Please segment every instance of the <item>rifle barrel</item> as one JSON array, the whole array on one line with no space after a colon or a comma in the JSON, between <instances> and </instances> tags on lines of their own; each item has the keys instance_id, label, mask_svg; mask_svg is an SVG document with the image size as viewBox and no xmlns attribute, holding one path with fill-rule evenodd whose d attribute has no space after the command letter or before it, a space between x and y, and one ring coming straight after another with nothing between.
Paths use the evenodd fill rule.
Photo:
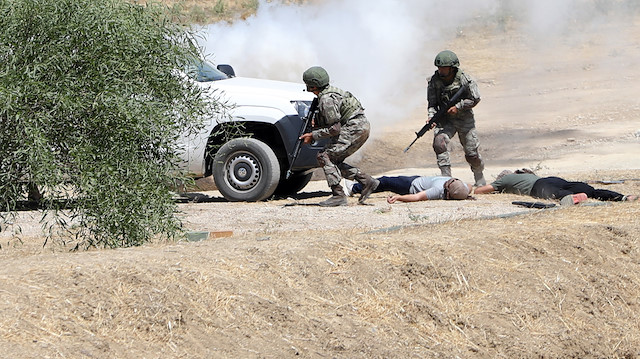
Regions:
<instances>
[{"instance_id":1,"label":"rifle barrel","mask_svg":"<svg viewBox=\"0 0 640 359\"><path fill-rule=\"evenodd\" d=\"M405 148L403 152L406 153L410 148L417 140L420 137L416 137L411 143L408 147Z\"/></svg>"}]
</instances>

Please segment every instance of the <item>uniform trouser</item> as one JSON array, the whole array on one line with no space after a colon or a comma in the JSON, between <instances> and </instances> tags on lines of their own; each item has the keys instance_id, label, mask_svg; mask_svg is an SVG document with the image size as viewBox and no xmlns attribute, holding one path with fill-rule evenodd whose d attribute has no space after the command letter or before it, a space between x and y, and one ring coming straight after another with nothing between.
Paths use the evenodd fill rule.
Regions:
<instances>
[{"instance_id":1,"label":"uniform trouser","mask_svg":"<svg viewBox=\"0 0 640 359\"><path fill-rule=\"evenodd\" d=\"M436 154L438 167L451 166L450 155L450 140L457 134L465 154L465 158L474 173L484 171L484 163L478 151L479 145L479 141L475 127L475 120L471 117L466 119L458 119L445 121L439 127L435 129L434 134L433 148Z\"/></svg>"},{"instance_id":2,"label":"uniform trouser","mask_svg":"<svg viewBox=\"0 0 640 359\"><path fill-rule=\"evenodd\" d=\"M420 176L397 176L391 177L383 176L376 179L380 181L380 183L373 192L375 193L380 192L390 191L402 195L409 194L412 182ZM361 193L363 186L359 183L355 183L352 188L352 193Z\"/></svg>"},{"instance_id":3,"label":"uniform trouser","mask_svg":"<svg viewBox=\"0 0 640 359\"><path fill-rule=\"evenodd\" d=\"M560 199L568 195L580 193L585 193L587 197L605 201L622 201L624 196L624 195L613 191L601 189L596 189L584 182L570 182L558 177L545 177L537 180L531 190L531 196L539 198L550 199Z\"/></svg>"},{"instance_id":4,"label":"uniform trouser","mask_svg":"<svg viewBox=\"0 0 640 359\"><path fill-rule=\"evenodd\" d=\"M339 185L342 177L353 180L360 170L356 167L350 165L344 162L346 158L356 152L365 143L369 136L370 130L370 126L368 121L364 115L359 115L349 120L342 126L339 135L331 139L326 148L318 153L317 158L324 171L329 187Z\"/></svg>"}]
</instances>

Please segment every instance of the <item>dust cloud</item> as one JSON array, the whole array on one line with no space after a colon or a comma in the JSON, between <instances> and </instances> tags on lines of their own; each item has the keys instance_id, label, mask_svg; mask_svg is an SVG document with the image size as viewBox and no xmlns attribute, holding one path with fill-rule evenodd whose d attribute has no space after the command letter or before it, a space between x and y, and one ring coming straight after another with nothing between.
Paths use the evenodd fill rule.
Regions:
<instances>
[{"instance_id":1,"label":"dust cloud","mask_svg":"<svg viewBox=\"0 0 640 359\"><path fill-rule=\"evenodd\" d=\"M326 68L334 85L350 91L362 101L374 129L392 125L396 121L420 114L425 107L426 78L434 72L433 59L437 53L445 48L470 25L490 27L499 32L507 21L517 21L522 31L526 31L532 52L557 57L556 46L571 39L578 44L588 41L593 34L602 35L604 25L613 21L626 21L623 14L638 13L639 6L634 1L544 0L531 1L505 0L466 0L446 3L434 0L382 0L373 2L369 0L336 0L314 1L301 5L284 5L275 1L260 0L257 15L231 23L217 23L203 27L201 45L214 63L227 63L233 65L238 76L264 78L300 82L303 70L316 64ZM613 47L623 47L626 42L619 33L612 37ZM465 36L472 36L465 30ZM465 59L461 59L463 69Z\"/></svg>"}]
</instances>

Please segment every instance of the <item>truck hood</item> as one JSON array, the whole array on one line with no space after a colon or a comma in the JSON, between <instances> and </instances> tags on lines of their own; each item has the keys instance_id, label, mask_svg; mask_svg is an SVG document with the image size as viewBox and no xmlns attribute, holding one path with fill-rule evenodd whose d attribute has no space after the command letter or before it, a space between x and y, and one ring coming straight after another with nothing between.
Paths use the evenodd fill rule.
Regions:
<instances>
[{"instance_id":1,"label":"truck hood","mask_svg":"<svg viewBox=\"0 0 640 359\"><path fill-rule=\"evenodd\" d=\"M292 101L312 101L315 95L305 91L306 87L301 83L238 77L227 79L201 83L202 86L211 90L219 90L221 96L237 107L249 106L252 107L267 107L281 110L285 115L297 114L296 108L292 105Z\"/></svg>"}]
</instances>

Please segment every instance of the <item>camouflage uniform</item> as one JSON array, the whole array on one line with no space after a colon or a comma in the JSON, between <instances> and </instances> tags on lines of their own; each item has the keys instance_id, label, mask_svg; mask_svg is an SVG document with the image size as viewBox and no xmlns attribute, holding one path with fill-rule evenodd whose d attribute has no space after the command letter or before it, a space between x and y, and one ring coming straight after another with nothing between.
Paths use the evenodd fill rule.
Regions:
<instances>
[{"instance_id":1,"label":"camouflage uniform","mask_svg":"<svg viewBox=\"0 0 640 359\"><path fill-rule=\"evenodd\" d=\"M318 96L319 100L318 105L319 113L316 119L312 133L314 140L330 137L329 142L323 151L318 153L318 162L322 166L329 186L331 187L339 185L342 177L352 180L358 176L361 170L344 162L345 159L357 151L368 139L370 131L370 125L364 114L364 110L358 100L350 93L329 85Z\"/></svg>"},{"instance_id":2,"label":"camouflage uniform","mask_svg":"<svg viewBox=\"0 0 640 359\"><path fill-rule=\"evenodd\" d=\"M347 164L343 161L359 149L369 137L370 126L360 102L350 93L329 85L329 75L323 67L315 66L310 68L303 73L303 80L307 86L307 90L317 95L317 112L312 124L313 132L302 134L305 141L317 140L323 138L330 138L329 142L323 151L318 152L317 160L322 167L333 195L328 199L319 203L320 206L340 206L347 205L347 198L340 183L342 177L362 183L363 187L358 203L363 204L380 182L356 168Z\"/></svg>"},{"instance_id":3,"label":"camouflage uniform","mask_svg":"<svg viewBox=\"0 0 640 359\"><path fill-rule=\"evenodd\" d=\"M462 96L462 100L455 105L458 110L456 115L446 114L434 130L433 148L437 156L437 162L443 175L451 176L450 147L450 141L457 132L465 153L465 159L469 164L476 180L476 185L482 185L479 181L484 181L482 173L484 169L484 163L478 151L479 141L476 130L474 116L472 108L481 100L476 81L457 67L453 82L445 85L437 70L428 82L427 95L429 119L435 114L440 106L444 106L462 85L467 87Z\"/></svg>"}]
</instances>

